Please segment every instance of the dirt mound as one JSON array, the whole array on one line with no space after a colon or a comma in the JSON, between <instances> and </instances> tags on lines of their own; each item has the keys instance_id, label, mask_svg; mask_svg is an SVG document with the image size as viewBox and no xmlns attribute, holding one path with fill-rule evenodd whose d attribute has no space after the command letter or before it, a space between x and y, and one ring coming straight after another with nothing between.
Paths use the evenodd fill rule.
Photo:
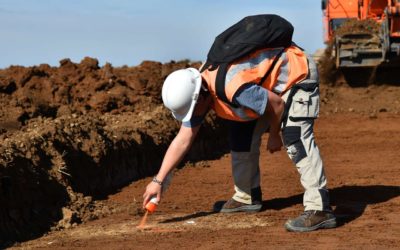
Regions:
<instances>
[{"instance_id":1,"label":"dirt mound","mask_svg":"<svg viewBox=\"0 0 400 250\"><path fill-rule=\"evenodd\" d=\"M60 67L51 67L46 64L30 67L13 66L0 71L0 80L1 108L0 113L2 117L0 126L3 130L18 129L30 119L41 116L53 118L73 113L106 112L118 113L123 112L149 111L161 103L160 87L165 77L173 70L186 67L198 67L200 63L192 63L185 61L162 64L158 62L145 61L137 67L128 67L114 68L109 63L100 68L96 59L86 57L79 63L74 63L67 59L60 60ZM13 112L8 112L11 108Z\"/></svg>"},{"instance_id":2,"label":"dirt mound","mask_svg":"<svg viewBox=\"0 0 400 250\"><path fill-rule=\"evenodd\" d=\"M380 26L376 21L371 19L359 20L353 19L349 19L336 29L333 35L333 39L328 42L322 57L319 61L319 67L321 83L331 85L339 85L347 83L342 71L336 68L336 61L334 48L335 44L335 36L342 36L348 34L363 33L374 34L379 35L380 31ZM350 74L355 75L360 77L366 73L366 72L362 70L358 70L353 68ZM372 69L367 69L370 71Z\"/></svg>"},{"instance_id":3,"label":"dirt mound","mask_svg":"<svg viewBox=\"0 0 400 250\"><path fill-rule=\"evenodd\" d=\"M345 22L337 29L335 31L335 35L340 36L347 34L360 33L365 33L374 34L378 35L380 33L381 29L381 25L376 21L372 19L357 20L355 19L350 19Z\"/></svg>"},{"instance_id":4,"label":"dirt mound","mask_svg":"<svg viewBox=\"0 0 400 250\"><path fill-rule=\"evenodd\" d=\"M97 59L85 58L78 65L67 59L61 60L60 67L51 67L47 65L28 67L13 66L0 71L1 106L0 111L0 202L2 206L0 213L0 242L25 239L39 235L53 228L67 228L78 223L96 218L110 212L112 208L102 206L98 200L130 182L154 174L158 169L165 151L180 126L161 104L160 93L163 80L173 70L190 66L195 67L200 65L185 61L162 64L157 62L146 61L136 67L113 68L109 63L100 68ZM215 139L217 135L224 133L215 122L216 117L210 114L202 133L187 156L188 161L220 156L227 151L225 138ZM210 144L216 147L205 147Z\"/></svg>"}]
</instances>

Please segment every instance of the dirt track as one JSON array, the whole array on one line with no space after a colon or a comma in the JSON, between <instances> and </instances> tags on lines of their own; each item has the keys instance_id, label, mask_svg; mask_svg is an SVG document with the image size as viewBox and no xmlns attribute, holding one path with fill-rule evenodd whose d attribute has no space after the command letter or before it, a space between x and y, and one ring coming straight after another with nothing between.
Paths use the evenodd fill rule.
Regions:
<instances>
[{"instance_id":1,"label":"dirt track","mask_svg":"<svg viewBox=\"0 0 400 250\"><path fill-rule=\"evenodd\" d=\"M232 182L230 174L229 155L223 155L225 142L221 134L224 130L214 123L215 118L211 117L188 159L195 160L176 172L171 186L157 212L149 217L150 230L140 231L135 228L143 213L141 209L141 196L149 179L136 179L153 174L159 164L163 152L178 126L160 105L159 92L161 79L172 69L187 66L187 63L163 65L147 61L138 67L112 69L109 65L99 69L95 60L86 59L79 64L63 61L60 68L50 68L44 65L34 69L12 68L0 72L0 88L2 95L1 117L0 200L4 205L0 211L0 230L8 235L26 239L20 243L0 237L15 248L49 248L143 249L198 248L208 249L245 248L397 248L400 244L400 170L398 150L400 143L398 134L400 117L400 86L372 86L361 88L350 88L346 85L322 86L321 97L321 116L316 125L316 138L325 162L333 207L341 225L335 229L302 234L287 233L282 226L287 218L297 216L302 210L302 191L296 170L284 152L271 155L262 150L262 187L264 195L264 209L261 213L224 215L211 213L214 202L228 199L232 194ZM216 160L195 162L207 156ZM26 210L15 209L26 205ZM51 230L46 236L38 237Z\"/></svg>"}]
</instances>

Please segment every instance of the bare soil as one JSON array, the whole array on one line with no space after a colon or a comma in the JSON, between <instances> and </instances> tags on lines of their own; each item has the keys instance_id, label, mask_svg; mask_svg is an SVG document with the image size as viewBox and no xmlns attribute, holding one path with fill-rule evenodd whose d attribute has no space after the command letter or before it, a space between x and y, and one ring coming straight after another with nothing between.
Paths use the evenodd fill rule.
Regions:
<instances>
[{"instance_id":1,"label":"bare soil","mask_svg":"<svg viewBox=\"0 0 400 250\"><path fill-rule=\"evenodd\" d=\"M396 249L400 244L400 157L396 150L400 147L400 85L370 85L354 89L343 83L321 86L321 113L315 128L316 139L325 163L331 197L332 206L339 220L339 228L308 233L289 233L284 230L283 223L289 218L298 216L302 210L302 189L296 169L283 151L273 154L261 151L262 190L264 195L263 211L251 214L239 213L230 215L213 213L212 208L215 202L229 199L233 193L230 163L223 124L211 115L192 150L185 161L184 167L176 170L172 183L157 211L149 216L148 228L141 230L136 228L143 214L141 206L144 188L150 180L149 176L156 172L166 148L179 126L162 106L159 96L162 80L171 70L192 65L188 62L162 64L154 62L145 62L136 67L113 68L110 64L99 68L95 59L87 58L78 64L63 59L60 67L52 68L45 65L29 68L15 66L0 71L1 108L0 187L0 243L12 249L29 249L33 248L56 249L84 248L89 249L208 249L291 248L356 249L373 248ZM266 148L266 133L262 148Z\"/></svg>"}]
</instances>

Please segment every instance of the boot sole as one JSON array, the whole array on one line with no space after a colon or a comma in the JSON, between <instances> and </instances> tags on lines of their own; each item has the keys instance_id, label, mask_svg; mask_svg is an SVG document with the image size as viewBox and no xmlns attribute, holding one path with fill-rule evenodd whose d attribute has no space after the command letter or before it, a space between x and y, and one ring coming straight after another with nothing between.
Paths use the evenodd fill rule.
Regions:
<instances>
[{"instance_id":1,"label":"boot sole","mask_svg":"<svg viewBox=\"0 0 400 250\"><path fill-rule=\"evenodd\" d=\"M291 223L287 222L285 223L285 227L288 231L295 232L306 232L313 231L319 229L328 229L337 227L336 218L332 218L332 219L327 220L320 223L311 227L296 227L289 224Z\"/></svg>"},{"instance_id":2,"label":"boot sole","mask_svg":"<svg viewBox=\"0 0 400 250\"><path fill-rule=\"evenodd\" d=\"M256 204L258 205L247 205L235 208L223 208L218 212L222 213L226 213L243 212L259 212L261 210L262 206L261 204Z\"/></svg>"}]
</instances>

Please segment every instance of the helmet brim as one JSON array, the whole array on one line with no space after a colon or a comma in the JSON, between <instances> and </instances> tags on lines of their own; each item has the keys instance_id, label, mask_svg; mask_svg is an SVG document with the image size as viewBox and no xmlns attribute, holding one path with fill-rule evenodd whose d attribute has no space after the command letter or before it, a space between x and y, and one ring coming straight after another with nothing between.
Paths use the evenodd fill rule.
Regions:
<instances>
[{"instance_id":1,"label":"helmet brim","mask_svg":"<svg viewBox=\"0 0 400 250\"><path fill-rule=\"evenodd\" d=\"M182 114L180 114L176 112L172 112L173 117L178 120L182 122L187 122L191 119L197 102L199 95L201 89L202 79L201 75L199 71L193 68L188 68L188 70L190 70L196 74L195 92L193 93L192 100L190 107L186 113Z\"/></svg>"}]
</instances>

